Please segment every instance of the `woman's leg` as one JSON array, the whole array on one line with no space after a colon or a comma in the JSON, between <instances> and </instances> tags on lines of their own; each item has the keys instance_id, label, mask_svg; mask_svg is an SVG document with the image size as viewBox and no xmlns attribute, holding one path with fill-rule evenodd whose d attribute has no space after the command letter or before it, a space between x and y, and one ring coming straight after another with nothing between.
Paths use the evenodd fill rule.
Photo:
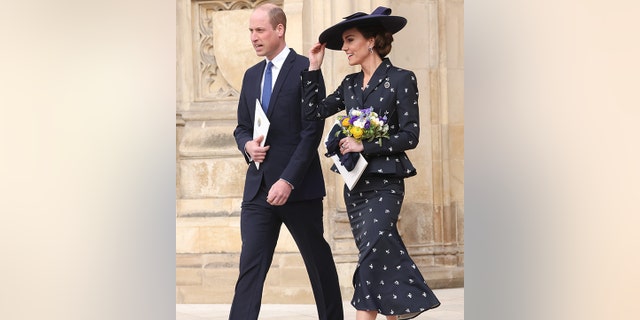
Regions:
<instances>
[{"instance_id":1,"label":"woman's leg","mask_svg":"<svg viewBox=\"0 0 640 320\"><path fill-rule=\"evenodd\" d=\"M356 320L375 320L378 313L375 311L369 311L357 310L356 313ZM386 320L398 320L398 316L386 316Z\"/></svg>"},{"instance_id":2,"label":"woman's leg","mask_svg":"<svg viewBox=\"0 0 640 320\"><path fill-rule=\"evenodd\" d=\"M376 317L378 313L376 312L378 311L371 311L357 310L356 313L356 320L375 320Z\"/></svg>"}]
</instances>

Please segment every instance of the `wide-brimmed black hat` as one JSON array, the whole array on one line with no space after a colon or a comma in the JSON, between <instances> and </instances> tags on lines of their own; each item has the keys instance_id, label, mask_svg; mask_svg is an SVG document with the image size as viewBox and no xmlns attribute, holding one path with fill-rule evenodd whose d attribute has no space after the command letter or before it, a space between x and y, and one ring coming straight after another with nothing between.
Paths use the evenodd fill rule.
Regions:
<instances>
[{"instance_id":1,"label":"wide-brimmed black hat","mask_svg":"<svg viewBox=\"0 0 640 320\"><path fill-rule=\"evenodd\" d=\"M342 35L344 31L358 25L377 24L382 26L387 32L395 33L402 29L407 24L407 19L403 17L390 15L392 11L390 8L380 6L374 10L370 15L362 12L358 12L344 18L344 20L329 28L322 32L319 37L319 43L326 43L326 48L334 50L341 50L343 43Z\"/></svg>"}]
</instances>

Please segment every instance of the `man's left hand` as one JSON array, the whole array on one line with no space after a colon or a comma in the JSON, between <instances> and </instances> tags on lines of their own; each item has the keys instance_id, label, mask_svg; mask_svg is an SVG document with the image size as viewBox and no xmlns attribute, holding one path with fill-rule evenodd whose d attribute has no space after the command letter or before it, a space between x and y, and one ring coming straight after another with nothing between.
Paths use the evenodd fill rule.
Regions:
<instances>
[{"instance_id":1,"label":"man's left hand","mask_svg":"<svg viewBox=\"0 0 640 320\"><path fill-rule=\"evenodd\" d=\"M284 205L287 201L293 188L285 180L280 179L274 183L270 189L268 193L267 199L267 203L273 206L279 206Z\"/></svg>"}]
</instances>

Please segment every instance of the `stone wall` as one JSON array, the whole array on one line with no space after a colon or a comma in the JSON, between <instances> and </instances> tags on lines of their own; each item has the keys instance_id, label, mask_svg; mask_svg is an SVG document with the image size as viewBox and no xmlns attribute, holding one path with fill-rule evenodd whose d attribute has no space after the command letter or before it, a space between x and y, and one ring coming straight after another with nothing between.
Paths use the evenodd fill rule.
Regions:
<instances>
[{"instance_id":1,"label":"stone wall","mask_svg":"<svg viewBox=\"0 0 640 320\"><path fill-rule=\"evenodd\" d=\"M289 46L304 55L325 28L356 11L370 12L379 5L391 6L393 13L409 18L408 26L396 35L390 57L394 64L416 72L419 85L422 129L420 146L408 153L418 170L418 176L406 180L407 192L399 225L404 241L431 286L435 288L462 286L464 265L464 121L463 0L393 1L367 1L345 0L215 1L177 0L177 43L176 166L177 174L176 199L176 303L230 303L237 274L240 246L239 215L246 163L236 148L233 135L240 82L246 68L259 61L249 43L248 20L252 7L263 2L273 2L284 7L288 20L286 38ZM328 196L324 200L326 238L332 246L345 299L351 296L351 280L357 253L351 234L342 197L342 179L328 170L331 160L323 159ZM313 298L302 260L290 235L283 229L263 295L265 303L313 303ZM347 65L343 52L327 52L323 69L329 92L334 89L345 74L358 70Z\"/></svg>"}]
</instances>

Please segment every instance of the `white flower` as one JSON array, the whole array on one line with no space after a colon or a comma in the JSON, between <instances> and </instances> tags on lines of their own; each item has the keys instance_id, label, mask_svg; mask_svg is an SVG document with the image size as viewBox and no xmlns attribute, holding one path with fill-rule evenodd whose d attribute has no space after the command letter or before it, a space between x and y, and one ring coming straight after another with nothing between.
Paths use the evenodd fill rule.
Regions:
<instances>
[{"instance_id":1,"label":"white flower","mask_svg":"<svg viewBox=\"0 0 640 320\"><path fill-rule=\"evenodd\" d=\"M359 119L355 121L354 120L353 125L360 128L364 128L365 126L366 121L363 119Z\"/></svg>"}]
</instances>

